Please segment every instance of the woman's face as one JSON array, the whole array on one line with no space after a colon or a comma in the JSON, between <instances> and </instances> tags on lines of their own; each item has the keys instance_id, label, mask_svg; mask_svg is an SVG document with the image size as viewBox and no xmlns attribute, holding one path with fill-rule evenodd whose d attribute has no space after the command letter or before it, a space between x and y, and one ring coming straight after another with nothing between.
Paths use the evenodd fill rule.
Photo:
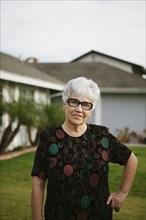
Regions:
<instances>
[{"instance_id":1,"label":"woman's face","mask_svg":"<svg viewBox=\"0 0 146 220\"><path fill-rule=\"evenodd\" d=\"M66 102L64 105L64 109L66 117L67 122L72 123L70 124L78 126L84 124L88 119L91 115L92 111L92 108L88 110L84 110L91 107L93 103L91 99L92 98L86 97L78 96L75 94L73 92L69 98L71 99L71 103ZM84 103L80 104L78 102L78 101ZM77 104L79 105L77 106L76 106Z\"/></svg>"}]
</instances>

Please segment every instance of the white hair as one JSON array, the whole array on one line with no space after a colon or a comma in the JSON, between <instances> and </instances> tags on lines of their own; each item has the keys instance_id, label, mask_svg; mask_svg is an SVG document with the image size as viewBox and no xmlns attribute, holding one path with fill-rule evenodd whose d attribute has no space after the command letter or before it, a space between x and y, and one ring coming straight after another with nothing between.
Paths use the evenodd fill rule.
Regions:
<instances>
[{"instance_id":1,"label":"white hair","mask_svg":"<svg viewBox=\"0 0 146 220\"><path fill-rule=\"evenodd\" d=\"M97 84L92 80L85 77L80 77L73 79L67 82L67 83L64 88L62 96L63 101L65 104L70 97L73 92L79 96L83 96L91 98L91 99L93 102L93 109L94 109L99 99L100 95L100 90Z\"/></svg>"}]
</instances>

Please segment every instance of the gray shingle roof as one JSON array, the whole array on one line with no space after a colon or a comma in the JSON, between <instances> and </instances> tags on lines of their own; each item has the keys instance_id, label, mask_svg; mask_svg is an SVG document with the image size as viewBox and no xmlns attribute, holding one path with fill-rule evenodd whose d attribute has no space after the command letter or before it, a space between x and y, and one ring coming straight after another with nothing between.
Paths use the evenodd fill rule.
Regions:
<instances>
[{"instance_id":1,"label":"gray shingle roof","mask_svg":"<svg viewBox=\"0 0 146 220\"><path fill-rule=\"evenodd\" d=\"M52 82L58 84L64 84L69 80L76 77L83 76L87 77L92 79L98 84L102 91L107 90L116 89L116 91L120 91L126 89L137 91L145 91L146 87L146 80L142 78L140 74L132 73L127 72L112 66L99 62L84 63L80 62L62 63L41 63L33 64L22 62L18 59L9 55L0 52L1 60L1 69L12 73L16 73L22 76L26 76L31 77L49 82Z\"/></svg>"},{"instance_id":2,"label":"gray shingle roof","mask_svg":"<svg viewBox=\"0 0 146 220\"><path fill-rule=\"evenodd\" d=\"M97 62L95 63L88 63L75 62L71 63L41 63L35 64L35 68L36 67L45 72L49 74L47 75L52 75L57 78L65 82L73 78L81 76L85 76L85 77L93 79L101 88L137 88L142 89L140 88L145 88L146 84L146 80L143 79L139 74L133 73L133 74L105 64Z\"/></svg>"},{"instance_id":3,"label":"gray shingle roof","mask_svg":"<svg viewBox=\"0 0 146 220\"><path fill-rule=\"evenodd\" d=\"M62 84L64 83L60 80L56 78L51 75L50 75L29 63L23 62L16 58L12 56L8 55L4 53L0 53L1 69L9 72L17 74L23 76L27 76L33 78L40 79L45 81L52 82L58 84Z\"/></svg>"},{"instance_id":4,"label":"gray shingle roof","mask_svg":"<svg viewBox=\"0 0 146 220\"><path fill-rule=\"evenodd\" d=\"M92 50L82 55L71 61L72 62L85 62L81 60L83 59L81 58L85 58L92 57L93 59L93 54L97 59L96 61L96 63L99 58L97 58L99 56L100 58L101 56L103 60L105 59L103 58L109 59L110 57L110 59L118 62L120 61L122 63L128 65L126 64L130 65L133 71L134 72L138 74L143 75L143 74L146 75L146 69L143 67L139 65L123 60L116 57L111 56L106 54L101 53L94 50ZM103 63L107 63L104 61L103 62ZM85 61L88 62L90 61Z\"/></svg>"}]
</instances>

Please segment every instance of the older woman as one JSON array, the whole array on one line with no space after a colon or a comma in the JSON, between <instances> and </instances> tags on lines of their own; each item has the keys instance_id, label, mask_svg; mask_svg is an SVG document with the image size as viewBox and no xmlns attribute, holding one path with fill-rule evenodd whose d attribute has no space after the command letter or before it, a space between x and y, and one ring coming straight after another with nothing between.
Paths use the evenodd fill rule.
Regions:
<instances>
[{"instance_id":1,"label":"older woman","mask_svg":"<svg viewBox=\"0 0 146 220\"><path fill-rule=\"evenodd\" d=\"M32 172L33 179L32 186L32 212L33 220L42 220L42 214L44 195L45 182L48 180L47 187L47 192L45 206L45 220L112 220L112 210L119 211L125 199L129 192L135 176L137 164L137 159L130 149L121 143L109 132L108 128L99 125L87 124L87 121L96 105L100 95L100 91L96 83L91 80L84 77L80 77L71 80L67 83L64 89L62 98L65 115L65 120L62 126L54 128L49 128L41 133L40 138L40 142L36 153L35 160ZM117 192L111 193L109 192L108 183L108 168L109 162L117 163L124 166L120 187Z\"/></svg>"}]
</instances>

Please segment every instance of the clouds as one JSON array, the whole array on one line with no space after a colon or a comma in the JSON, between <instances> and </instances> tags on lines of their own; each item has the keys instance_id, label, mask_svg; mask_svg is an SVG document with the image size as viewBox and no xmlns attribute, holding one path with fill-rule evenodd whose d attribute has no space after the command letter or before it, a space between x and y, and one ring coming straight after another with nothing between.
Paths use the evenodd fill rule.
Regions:
<instances>
[{"instance_id":1,"label":"clouds","mask_svg":"<svg viewBox=\"0 0 146 220\"><path fill-rule=\"evenodd\" d=\"M34 56L38 57L41 62L67 62L93 49L103 53L107 54L132 62L142 65L144 65L145 59L144 54L145 32L145 20L144 1L104 1L99 1L2 1L2 25L1 29L2 45L1 50L8 53L17 56L21 54L24 57Z\"/></svg>"}]
</instances>

